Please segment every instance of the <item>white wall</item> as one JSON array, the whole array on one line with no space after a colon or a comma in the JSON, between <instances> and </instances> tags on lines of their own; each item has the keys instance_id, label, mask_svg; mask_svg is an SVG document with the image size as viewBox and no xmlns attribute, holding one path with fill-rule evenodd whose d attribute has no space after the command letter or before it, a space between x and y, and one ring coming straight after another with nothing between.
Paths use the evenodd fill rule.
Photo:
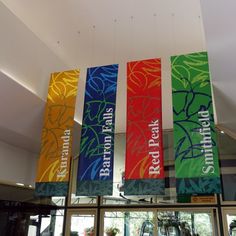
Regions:
<instances>
[{"instance_id":1,"label":"white wall","mask_svg":"<svg viewBox=\"0 0 236 236\"><path fill-rule=\"evenodd\" d=\"M0 48L0 139L0 181L20 182L26 184L33 184L36 170L36 162L39 156L33 153L39 153L44 109L48 85L51 72L60 71L71 69L68 65L51 50L18 18L0 1L0 27L1 31ZM72 148L78 153L78 145ZM76 135L80 127L76 124Z\"/></svg>"},{"instance_id":2,"label":"white wall","mask_svg":"<svg viewBox=\"0 0 236 236\"><path fill-rule=\"evenodd\" d=\"M56 55L24 24L0 1L0 27L1 31L0 56L0 70L9 74L15 79L31 90L41 98L46 99L48 84L51 72L58 71L67 70L69 69L68 65Z\"/></svg>"},{"instance_id":3,"label":"white wall","mask_svg":"<svg viewBox=\"0 0 236 236\"><path fill-rule=\"evenodd\" d=\"M236 6L236 0L201 0L203 22L205 31L207 48L209 55L209 61L213 84L216 108L218 123L222 125L231 131L236 133L236 89L236 71L235 66L236 44L236 33L235 28L236 16L235 12Z\"/></svg>"},{"instance_id":4,"label":"white wall","mask_svg":"<svg viewBox=\"0 0 236 236\"><path fill-rule=\"evenodd\" d=\"M38 155L34 153L26 151L26 150L10 145L1 141L0 142L0 182L22 183L26 185L34 185L35 180L36 166Z\"/></svg>"}]
</instances>

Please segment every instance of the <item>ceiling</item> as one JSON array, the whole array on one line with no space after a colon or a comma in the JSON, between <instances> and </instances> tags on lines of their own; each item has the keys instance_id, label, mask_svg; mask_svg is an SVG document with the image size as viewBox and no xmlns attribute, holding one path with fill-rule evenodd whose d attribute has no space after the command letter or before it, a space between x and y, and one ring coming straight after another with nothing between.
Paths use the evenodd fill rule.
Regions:
<instances>
[{"instance_id":1,"label":"ceiling","mask_svg":"<svg viewBox=\"0 0 236 236\"><path fill-rule=\"evenodd\" d=\"M169 59L171 55L182 54L205 50L205 43L201 15L200 0L149 0L147 5L147 0L122 0L118 1L112 0L70 0L66 1L62 0L44 0L39 1L23 0L19 1L13 0L1 0L3 4L45 44L64 64L57 69L65 70L64 65L66 65L66 69L77 68L81 68L81 75L79 86L76 109L76 118L80 123L82 119L84 89L86 76L86 68L93 66L116 63L119 63L119 72L117 96L116 125L116 133L124 133L126 129L126 64L128 61L159 57L162 59L163 118L163 123L164 129L172 128L172 111L171 96L170 63ZM46 97L47 89L49 78L49 74L44 73L39 79L37 76L18 76L16 72L14 78L20 83L30 85L36 95L45 101ZM40 68L41 61L35 61Z\"/></svg>"},{"instance_id":2,"label":"ceiling","mask_svg":"<svg viewBox=\"0 0 236 236\"><path fill-rule=\"evenodd\" d=\"M79 137L79 124L82 120L84 91L87 67L119 63L119 70L117 96L116 125L116 133L125 133L126 129L126 65L128 61L159 57L162 61L162 87L163 129L172 129L172 113L170 55L182 54L206 50L205 41L205 35L212 75L218 123L236 133L236 102L235 83L236 71L233 63L236 50L236 35L233 30L235 20L234 11L236 4L233 0L228 0L227 4L223 4L221 0L151 0L147 1L141 0L101 0L97 1L93 0L43 0L39 1L23 0L0 0L0 19L1 37L0 52L0 90L1 96L0 139L15 145L37 153L39 150L43 115L49 80L51 72L77 68L81 69L76 108L75 143ZM79 145L74 145L75 149L74 153L78 153ZM11 99L9 101L9 91L12 91Z\"/></svg>"}]
</instances>

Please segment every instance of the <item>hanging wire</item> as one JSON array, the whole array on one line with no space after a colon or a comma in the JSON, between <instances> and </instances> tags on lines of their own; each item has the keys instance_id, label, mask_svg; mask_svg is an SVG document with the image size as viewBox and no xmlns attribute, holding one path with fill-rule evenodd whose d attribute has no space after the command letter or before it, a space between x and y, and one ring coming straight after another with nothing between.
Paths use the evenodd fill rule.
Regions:
<instances>
[{"instance_id":1,"label":"hanging wire","mask_svg":"<svg viewBox=\"0 0 236 236\"><path fill-rule=\"evenodd\" d=\"M129 18L130 22L130 31L129 29L130 34L129 34L130 36L128 40L131 42L129 46L130 48L130 59L131 61L134 60L135 51L136 47L135 48L136 42L135 37L134 33L135 35L135 18L134 13L136 12L135 9L136 7L137 9L137 5L136 0L130 0L131 5L130 8L132 9L133 13L134 14L131 14Z\"/></svg>"},{"instance_id":2,"label":"hanging wire","mask_svg":"<svg viewBox=\"0 0 236 236\"><path fill-rule=\"evenodd\" d=\"M134 15L130 16L130 24L131 30L130 28L131 36L131 44L130 46L131 50L130 54L131 58L131 60L134 60L134 52L135 46L134 48L135 43L134 36L134 16L132 16Z\"/></svg>"},{"instance_id":3,"label":"hanging wire","mask_svg":"<svg viewBox=\"0 0 236 236\"><path fill-rule=\"evenodd\" d=\"M198 22L200 30L201 40L201 50L204 51L206 50L206 46L205 44L206 42L204 29L203 22L201 17L199 14L198 18Z\"/></svg>"},{"instance_id":4,"label":"hanging wire","mask_svg":"<svg viewBox=\"0 0 236 236\"><path fill-rule=\"evenodd\" d=\"M95 63L94 57L94 53L95 47L94 49L95 39L95 34L96 26L94 25L92 26L91 35L91 47L90 51L91 51L90 55L90 59L89 61L90 65L93 65L94 61Z\"/></svg>"},{"instance_id":5,"label":"hanging wire","mask_svg":"<svg viewBox=\"0 0 236 236\"><path fill-rule=\"evenodd\" d=\"M177 54L176 49L176 39L175 24L175 15L172 11L171 16L171 34L172 46L172 50L171 55L175 55Z\"/></svg>"},{"instance_id":6,"label":"hanging wire","mask_svg":"<svg viewBox=\"0 0 236 236\"><path fill-rule=\"evenodd\" d=\"M117 42L117 19L114 19L113 24L113 64L117 63L116 58L117 60L116 55L116 50L117 44L116 46Z\"/></svg>"},{"instance_id":7,"label":"hanging wire","mask_svg":"<svg viewBox=\"0 0 236 236\"><path fill-rule=\"evenodd\" d=\"M159 38L159 23L157 13L153 13L153 17L154 31L153 29L154 35L154 39L155 45L152 47L157 49L156 50L155 52L154 50L155 55L154 56L156 59L157 55L160 55L159 49L162 48L158 46L160 45L157 43Z\"/></svg>"}]
</instances>

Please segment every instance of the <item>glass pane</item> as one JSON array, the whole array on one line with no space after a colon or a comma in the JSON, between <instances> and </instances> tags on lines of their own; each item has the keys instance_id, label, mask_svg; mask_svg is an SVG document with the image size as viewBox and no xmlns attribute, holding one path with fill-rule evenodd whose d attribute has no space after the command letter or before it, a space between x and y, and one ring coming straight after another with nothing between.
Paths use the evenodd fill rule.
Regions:
<instances>
[{"instance_id":1,"label":"glass pane","mask_svg":"<svg viewBox=\"0 0 236 236\"><path fill-rule=\"evenodd\" d=\"M50 215L43 215L41 218L40 235L43 236L60 236L62 235L63 227L64 214L64 210L52 210L50 213Z\"/></svg>"},{"instance_id":2,"label":"glass pane","mask_svg":"<svg viewBox=\"0 0 236 236\"><path fill-rule=\"evenodd\" d=\"M218 132L218 139L220 162L221 169L222 185L223 189L222 198L225 201L236 201L236 140L226 134L227 133L222 132Z\"/></svg>"},{"instance_id":3,"label":"glass pane","mask_svg":"<svg viewBox=\"0 0 236 236\"><path fill-rule=\"evenodd\" d=\"M44 233L50 232L50 225L51 219L51 215L47 215L49 216L43 216L41 219L41 225L40 232L41 234Z\"/></svg>"},{"instance_id":4,"label":"glass pane","mask_svg":"<svg viewBox=\"0 0 236 236\"><path fill-rule=\"evenodd\" d=\"M158 236L209 236L213 236L213 227L211 219L211 215L210 213L202 212L204 213L185 211L159 211L158 214Z\"/></svg>"},{"instance_id":5,"label":"glass pane","mask_svg":"<svg viewBox=\"0 0 236 236\"><path fill-rule=\"evenodd\" d=\"M39 215L31 215L29 219L28 232L27 236L37 236L37 230L39 226Z\"/></svg>"},{"instance_id":6,"label":"glass pane","mask_svg":"<svg viewBox=\"0 0 236 236\"><path fill-rule=\"evenodd\" d=\"M54 222L54 232L53 236L61 236L63 231L63 226L64 214L64 210L57 210L56 213L56 215L52 215L53 219L52 218L52 222Z\"/></svg>"},{"instance_id":7,"label":"glass pane","mask_svg":"<svg viewBox=\"0 0 236 236\"><path fill-rule=\"evenodd\" d=\"M71 217L71 223L70 232L70 236L94 236L95 234L94 224L95 220L95 215L91 214L92 215L86 214L73 214Z\"/></svg>"},{"instance_id":8,"label":"glass pane","mask_svg":"<svg viewBox=\"0 0 236 236\"><path fill-rule=\"evenodd\" d=\"M61 206L65 206L65 204L66 198L64 197L52 197L51 200L53 205Z\"/></svg>"},{"instance_id":9,"label":"glass pane","mask_svg":"<svg viewBox=\"0 0 236 236\"><path fill-rule=\"evenodd\" d=\"M195 232L196 232L200 235L204 235L209 236L213 235L213 230L211 218L211 215L207 213L194 213L194 222Z\"/></svg>"},{"instance_id":10,"label":"glass pane","mask_svg":"<svg viewBox=\"0 0 236 236\"><path fill-rule=\"evenodd\" d=\"M235 213L227 214L227 226L229 234L229 236L236 236L236 210Z\"/></svg>"},{"instance_id":11,"label":"glass pane","mask_svg":"<svg viewBox=\"0 0 236 236\"><path fill-rule=\"evenodd\" d=\"M32 225L29 225L28 232L27 236L37 236L37 227Z\"/></svg>"},{"instance_id":12,"label":"glass pane","mask_svg":"<svg viewBox=\"0 0 236 236\"><path fill-rule=\"evenodd\" d=\"M122 236L141 235L142 230L144 232L143 236L154 235L152 234L154 222L153 221L153 217L154 215L152 211L146 211L148 212L141 211L137 212L132 211L128 212L105 212L104 219L104 236Z\"/></svg>"},{"instance_id":13,"label":"glass pane","mask_svg":"<svg viewBox=\"0 0 236 236\"><path fill-rule=\"evenodd\" d=\"M76 196L76 190L77 176L78 162L78 158L77 156L74 160L73 158L72 167L72 176L71 195L70 204L73 205L88 205L93 204L93 205L97 204L97 197L95 196L92 197Z\"/></svg>"}]
</instances>

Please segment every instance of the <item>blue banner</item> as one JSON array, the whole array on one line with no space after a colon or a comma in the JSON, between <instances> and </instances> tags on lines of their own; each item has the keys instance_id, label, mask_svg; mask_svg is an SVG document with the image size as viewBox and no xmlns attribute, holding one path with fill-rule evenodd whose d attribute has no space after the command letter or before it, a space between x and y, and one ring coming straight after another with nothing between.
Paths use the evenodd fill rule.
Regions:
<instances>
[{"instance_id":1,"label":"blue banner","mask_svg":"<svg viewBox=\"0 0 236 236\"><path fill-rule=\"evenodd\" d=\"M89 68L87 71L87 77L85 95L83 120L80 146L80 150L78 170L77 181L77 189L76 194L79 196L95 196L112 195L113 175L114 140L115 109L118 68L118 64L112 65Z\"/></svg>"}]
</instances>

